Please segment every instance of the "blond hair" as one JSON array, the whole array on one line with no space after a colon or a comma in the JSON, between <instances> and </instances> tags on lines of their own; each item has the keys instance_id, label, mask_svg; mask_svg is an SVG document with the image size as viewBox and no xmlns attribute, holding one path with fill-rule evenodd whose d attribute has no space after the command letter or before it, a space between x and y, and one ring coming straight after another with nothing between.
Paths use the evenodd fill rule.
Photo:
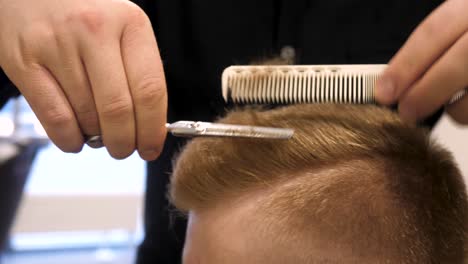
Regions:
<instances>
[{"instance_id":1,"label":"blond hair","mask_svg":"<svg viewBox=\"0 0 468 264\"><path fill-rule=\"evenodd\" d=\"M312 225L319 226L324 237L335 238L337 245L349 245L356 254L377 254L388 255L402 263L462 263L464 246L467 241L467 222L468 208L466 192L461 175L450 154L431 140L426 130L404 123L393 113L388 110L374 106L336 105L326 104L322 105L295 105L272 110L246 109L232 112L218 122L226 123L294 128L296 132L293 138L285 141L221 138L197 138L188 144L178 158L170 185L170 198L181 211L206 210L241 196L245 197L257 190L271 190L258 209L270 216L268 227L277 227L276 232L283 234L302 233L304 240L312 239L307 234Z\"/></svg>"}]
</instances>

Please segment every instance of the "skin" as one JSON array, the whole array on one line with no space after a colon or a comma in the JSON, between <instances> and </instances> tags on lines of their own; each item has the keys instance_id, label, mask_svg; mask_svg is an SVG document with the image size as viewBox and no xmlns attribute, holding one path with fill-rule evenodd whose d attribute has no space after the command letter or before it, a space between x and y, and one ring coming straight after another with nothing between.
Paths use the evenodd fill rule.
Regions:
<instances>
[{"instance_id":1,"label":"skin","mask_svg":"<svg viewBox=\"0 0 468 264\"><path fill-rule=\"evenodd\" d=\"M399 103L399 112L403 119L413 122L423 119L445 105L456 92L468 88L468 15L468 0L451 0L445 2L421 23L390 62L389 66L377 84L376 99L383 104ZM453 119L462 124L468 124L468 97L465 96L462 100L445 108Z\"/></svg>"},{"instance_id":2,"label":"skin","mask_svg":"<svg viewBox=\"0 0 468 264\"><path fill-rule=\"evenodd\" d=\"M244 241L248 241L245 231L246 226L241 224L239 218L238 214L234 214L232 211L227 214L232 217L227 217L210 210L209 212L197 212L193 211L189 214L189 218L186 239L184 246L183 261L184 264L208 264L223 263L230 264L241 260L246 261L242 257L248 253L253 254L245 246Z\"/></svg>"},{"instance_id":3,"label":"skin","mask_svg":"<svg viewBox=\"0 0 468 264\"><path fill-rule=\"evenodd\" d=\"M142 158L148 160L154 159L159 155L166 133L165 129L167 101L164 73L157 45L149 19L139 7L129 1L123 0L44 0L40 1L20 0L0 0L0 66L25 97L43 125L52 141L65 152L80 152L84 142L83 135L97 135L102 134L104 142L111 156L118 159L125 158L137 149Z\"/></svg>"},{"instance_id":4,"label":"skin","mask_svg":"<svg viewBox=\"0 0 468 264\"><path fill-rule=\"evenodd\" d=\"M193 209L189 211L188 218L188 224L182 260L183 264L213 264L222 263L227 264L242 263L246 264L277 263L287 263L281 260L280 256L296 253L297 245L290 243L280 248L274 243L269 242L276 240L276 235L270 236L266 239L262 231L265 226L265 217L258 212L259 204L265 199L268 192L262 191L254 191L237 197L233 199L227 199L213 207L201 209ZM275 255L270 253L275 251Z\"/></svg>"},{"instance_id":5,"label":"skin","mask_svg":"<svg viewBox=\"0 0 468 264\"><path fill-rule=\"evenodd\" d=\"M312 255L317 263L342 263L344 259L355 259L352 251L346 246L340 246L335 239L327 239L322 226L311 220L310 229L306 231L307 237L314 237L314 242L295 233L284 233L280 229L276 230L273 223L279 223L279 219L272 218L271 225L266 225L267 219L272 216L264 215L258 211L259 203L255 201L258 196L253 193L248 193L254 197L254 201L249 200L249 195L231 204L228 200L225 206L201 210L194 209L189 212L188 225L182 260L182 264L233 264L237 263L250 264L263 264L310 263L306 256ZM382 256L378 255L369 259L361 256L355 263L382 263Z\"/></svg>"},{"instance_id":6,"label":"skin","mask_svg":"<svg viewBox=\"0 0 468 264\"><path fill-rule=\"evenodd\" d=\"M282 255L288 255L284 252L292 253L297 251L292 247L283 247L279 248L268 241L274 240L274 235L266 241L261 231L262 224L258 222L265 218L258 214L258 205L257 200L259 196L252 192L249 197L242 197L234 201L227 201L218 207L200 210L190 210L186 240L184 245L183 260L183 264L212 264L223 263L227 264L242 263L247 264L276 263L288 263L280 260ZM275 251L275 255L270 253Z\"/></svg>"},{"instance_id":7,"label":"skin","mask_svg":"<svg viewBox=\"0 0 468 264\"><path fill-rule=\"evenodd\" d=\"M84 142L83 135L102 135L110 155L119 159L127 157L136 149L145 160L153 160L159 155L166 133L165 127L167 106L166 84L157 45L149 20L142 10L128 0L44 0L40 1L20 0L0 0L0 66L25 97L43 125L52 141L65 152L80 152ZM416 121L428 116L446 103L454 93L468 87L468 2L464 0L452 0L444 3L419 26L392 60L377 86L376 100L384 105L398 103L401 116L408 121ZM468 96L457 103L446 108L448 112L457 122L468 124Z\"/></svg>"}]
</instances>

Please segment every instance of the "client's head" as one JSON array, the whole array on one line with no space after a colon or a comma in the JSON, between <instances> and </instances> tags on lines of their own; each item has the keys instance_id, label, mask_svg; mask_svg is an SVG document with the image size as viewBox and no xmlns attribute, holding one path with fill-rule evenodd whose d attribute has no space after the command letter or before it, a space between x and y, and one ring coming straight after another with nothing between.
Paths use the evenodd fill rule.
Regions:
<instances>
[{"instance_id":1,"label":"client's head","mask_svg":"<svg viewBox=\"0 0 468 264\"><path fill-rule=\"evenodd\" d=\"M467 238L468 201L462 178L449 153L432 142L425 130L401 122L396 115L387 110L373 106L331 105L296 105L273 110L245 110L233 112L219 122L226 123L293 128L296 132L291 140L275 140L216 138L197 138L187 145L178 158L171 183L170 197L177 208L189 214L189 225L184 253L184 264L239 263L247 264L304 263L463 263L463 251Z\"/></svg>"}]
</instances>

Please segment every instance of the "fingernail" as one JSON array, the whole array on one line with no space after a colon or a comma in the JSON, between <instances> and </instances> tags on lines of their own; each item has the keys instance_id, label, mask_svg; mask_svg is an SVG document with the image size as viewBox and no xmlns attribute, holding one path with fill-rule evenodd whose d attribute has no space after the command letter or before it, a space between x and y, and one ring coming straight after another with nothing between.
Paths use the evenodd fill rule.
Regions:
<instances>
[{"instance_id":1,"label":"fingernail","mask_svg":"<svg viewBox=\"0 0 468 264\"><path fill-rule=\"evenodd\" d=\"M141 158L143 158L145 160L150 161L154 160L159 157L159 152L152 150L147 150L149 151L145 151L139 152Z\"/></svg>"},{"instance_id":2,"label":"fingernail","mask_svg":"<svg viewBox=\"0 0 468 264\"><path fill-rule=\"evenodd\" d=\"M383 76L377 80L376 95L376 100L382 103L387 104L393 103L393 102L395 95L395 87L394 83L390 78Z\"/></svg>"}]
</instances>

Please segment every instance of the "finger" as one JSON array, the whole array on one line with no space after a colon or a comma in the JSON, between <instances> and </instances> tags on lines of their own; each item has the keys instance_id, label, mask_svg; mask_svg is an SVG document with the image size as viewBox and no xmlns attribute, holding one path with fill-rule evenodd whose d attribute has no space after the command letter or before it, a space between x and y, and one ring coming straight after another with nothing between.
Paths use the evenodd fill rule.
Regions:
<instances>
[{"instance_id":1,"label":"finger","mask_svg":"<svg viewBox=\"0 0 468 264\"><path fill-rule=\"evenodd\" d=\"M56 80L47 69L40 65L34 64L27 71L22 74L13 74L10 76L18 76L18 79L13 77L12 79L19 88L22 94L26 99L47 133L49 138L64 152L71 152L75 153L81 151L83 144L83 138L79 127L74 115L73 111L59 85Z\"/></svg>"},{"instance_id":2,"label":"finger","mask_svg":"<svg viewBox=\"0 0 468 264\"><path fill-rule=\"evenodd\" d=\"M94 99L92 94L91 87L78 51L78 47L74 44L75 42L65 34L61 34L62 38L57 38L57 42L56 49L44 49L41 55L50 70L54 75L62 88L69 102L73 109L76 118L83 134L88 135L101 135L99 121Z\"/></svg>"},{"instance_id":3,"label":"finger","mask_svg":"<svg viewBox=\"0 0 468 264\"><path fill-rule=\"evenodd\" d=\"M413 85L401 99L399 105L399 111L402 118L411 121L417 121L433 113L446 103L459 91L464 89L468 84L468 34L466 34L442 57L426 72L422 78Z\"/></svg>"},{"instance_id":4,"label":"finger","mask_svg":"<svg viewBox=\"0 0 468 264\"><path fill-rule=\"evenodd\" d=\"M156 41L149 21L143 13L137 13L132 19L133 23L128 24L123 33L121 44L124 63L134 104L136 114L137 136L137 147L140 155L143 159L150 160L155 160L161 151L166 134L165 124L166 120L167 102L166 87L163 68Z\"/></svg>"},{"instance_id":5,"label":"finger","mask_svg":"<svg viewBox=\"0 0 468 264\"><path fill-rule=\"evenodd\" d=\"M416 80L420 78L429 67L451 46L461 37L468 27L468 18L459 10L468 10L468 1L462 0L452 0L444 3L419 25L417 29L413 32L405 44L390 62L382 77L377 81L376 100L383 104L390 104L395 103Z\"/></svg>"},{"instance_id":6,"label":"finger","mask_svg":"<svg viewBox=\"0 0 468 264\"><path fill-rule=\"evenodd\" d=\"M115 158L120 159L128 157L135 150L135 125L133 105L121 56L119 41L110 38L101 42L92 40L85 44L86 48L83 49L83 58L86 70L90 80L93 94L98 112L103 141L110 154Z\"/></svg>"},{"instance_id":7,"label":"finger","mask_svg":"<svg viewBox=\"0 0 468 264\"><path fill-rule=\"evenodd\" d=\"M451 117L453 119L457 122L461 124L468 124L468 96L465 95L465 96L455 103L450 105L446 107L446 111Z\"/></svg>"}]
</instances>

